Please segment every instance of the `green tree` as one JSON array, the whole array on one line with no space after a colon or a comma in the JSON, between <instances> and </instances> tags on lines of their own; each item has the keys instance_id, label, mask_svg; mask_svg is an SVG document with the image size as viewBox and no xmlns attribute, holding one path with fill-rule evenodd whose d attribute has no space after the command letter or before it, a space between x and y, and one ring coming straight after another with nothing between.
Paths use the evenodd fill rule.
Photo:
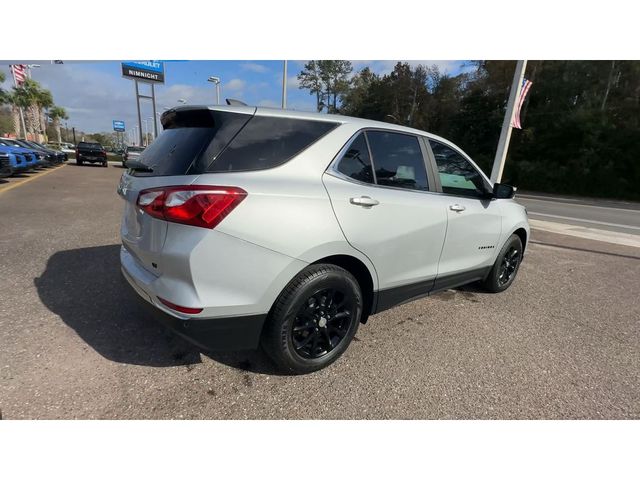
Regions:
<instances>
[{"instance_id":1,"label":"green tree","mask_svg":"<svg viewBox=\"0 0 640 480\"><path fill-rule=\"evenodd\" d=\"M316 107L318 112L322 111L323 91L323 87L321 78L321 74L318 62L316 60L312 60L305 64L303 69L297 76L299 83L299 89L309 89L310 94L316 94Z\"/></svg>"},{"instance_id":2,"label":"green tree","mask_svg":"<svg viewBox=\"0 0 640 480\"><path fill-rule=\"evenodd\" d=\"M300 83L299 89L308 89L311 94L316 94L316 105L317 111L321 111L326 108L327 112L336 114L339 110L338 103L338 99L348 91L349 87L349 76L353 69L351 62L343 60L312 60L304 65L303 70L299 73L297 77Z\"/></svg>"}]
</instances>

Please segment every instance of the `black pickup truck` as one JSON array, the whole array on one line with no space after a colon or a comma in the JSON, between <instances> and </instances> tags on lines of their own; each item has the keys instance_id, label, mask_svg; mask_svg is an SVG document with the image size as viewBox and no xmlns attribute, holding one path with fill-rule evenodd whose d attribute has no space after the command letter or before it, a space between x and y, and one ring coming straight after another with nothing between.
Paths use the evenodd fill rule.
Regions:
<instances>
[{"instance_id":1,"label":"black pickup truck","mask_svg":"<svg viewBox=\"0 0 640 480\"><path fill-rule=\"evenodd\" d=\"M86 162L91 163L99 163L104 167L108 167L107 158L107 153L101 144L92 142L78 142L76 149L76 162L79 166Z\"/></svg>"}]
</instances>

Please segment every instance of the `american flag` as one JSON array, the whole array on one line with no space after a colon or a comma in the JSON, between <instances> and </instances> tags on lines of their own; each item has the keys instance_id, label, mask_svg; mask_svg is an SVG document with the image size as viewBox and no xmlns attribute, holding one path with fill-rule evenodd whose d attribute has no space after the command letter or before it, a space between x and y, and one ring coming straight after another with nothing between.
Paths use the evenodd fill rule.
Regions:
<instances>
[{"instance_id":1,"label":"american flag","mask_svg":"<svg viewBox=\"0 0 640 480\"><path fill-rule=\"evenodd\" d=\"M524 78L521 90L516 109L514 116L512 120L511 125L513 128L522 129L520 114L524 101L529 90L532 84L532 82Z\"/></svg>"},{"instance_id":2,"label":"american flag","mask_svg":"<svg viewBox=\"0 0 640 480\"><path fill-rule=\"evenodd\" d=\"M27 66L22 64L18 64L16 65L11 65L16 82L17 86L20 86L26 80L27 74Z\"/></svg>"}]
</instances>

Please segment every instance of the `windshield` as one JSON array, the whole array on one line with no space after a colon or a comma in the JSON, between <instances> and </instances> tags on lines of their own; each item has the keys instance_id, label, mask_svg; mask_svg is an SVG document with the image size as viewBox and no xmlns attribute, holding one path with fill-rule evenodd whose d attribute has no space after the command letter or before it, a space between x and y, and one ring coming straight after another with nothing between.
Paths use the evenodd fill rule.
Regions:
<instances>
[{"instance_id":1,"label":"windshield","mask_svg":"<svg viewBox=\"0 0 640 480\"><path fill-rule=\"evenodd\" d=\"M7 146L11 146L22 147L24 146L22 145L16 141L9 139L2 139L3 144Z\"/></svg>"},{"instance_id":2,"label":"windshield","mask_svg":"<svg viewBox=\"0 0 640 480\"><path fill-rule=\"evenodd\" d=\"M99 143L81 142L78 145L79 148L96 148L101 149L102 147Z\"/></svg>"}]
</instances>

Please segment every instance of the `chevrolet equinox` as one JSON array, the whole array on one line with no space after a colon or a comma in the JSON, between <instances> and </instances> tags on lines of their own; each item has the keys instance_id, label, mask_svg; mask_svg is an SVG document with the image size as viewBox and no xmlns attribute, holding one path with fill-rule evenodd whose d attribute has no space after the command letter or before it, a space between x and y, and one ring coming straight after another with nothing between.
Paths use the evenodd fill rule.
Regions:
<instances>
[{"instance_id":1,"label":"chevrolet equinox","mask_svg":"<svg viewBox=\"0 0 640 480\"><path fill-rule=\"evenodd\" d=\"M515 188L504 184L493 184L463 151L444 138L406 127L344 116L239 106L180 106L162 114L163 133L136 159L128 162L117 190L125 201L121 229L121 267L124 276L136 292L153 307L162 322L203 349L230 350L262 348L283 371L303 374L328 366L346 350L359 327L370 315L435 292L478 281L489 292L502 292L514 282L530 234L525 209L513 200Z\"/></svg>"}]
</instances>

